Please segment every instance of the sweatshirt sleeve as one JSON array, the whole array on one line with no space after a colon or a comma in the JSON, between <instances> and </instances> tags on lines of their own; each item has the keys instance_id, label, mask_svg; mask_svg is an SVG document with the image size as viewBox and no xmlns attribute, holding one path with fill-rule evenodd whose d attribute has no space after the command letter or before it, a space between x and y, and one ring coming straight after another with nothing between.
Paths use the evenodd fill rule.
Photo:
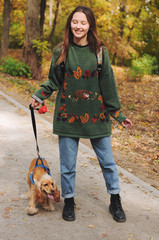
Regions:
<instances>
[{"instance_id":1,"label":"sweatshirt sleeve","mask_svg":"<svg viewBox=\"0 0 159 240\"><path fill-rule=\"evenodd\" d=\"M102 67L100 75L100 85L101 91L103 98L104 103L106 106L110 115L116 120L120 122L120 123L126 119L126 118L122 113L120 110L121 109L121 105L119 99L117 88L114 75L109 59L108 53L105 47L103 47L103 60Z\"/></svg>"},{"instance_id":2,"label":"sweatshirt sleeve","mask_svg":"<svg viewBox=\"0 0 159 240\"><path fill-rule=\"evenodd\" d=\"M40 86L40 89L39 89L34 93L32 97L36 100L42 104L44 100L50 97L53 92L54 91L59 90L61 86L63 74L59 65L56 65L57 60L60 52L60 48L56 48L53 52L53 54L52 59L48 76L48 81L47 81Z\"/></svg>"}]
</instances>

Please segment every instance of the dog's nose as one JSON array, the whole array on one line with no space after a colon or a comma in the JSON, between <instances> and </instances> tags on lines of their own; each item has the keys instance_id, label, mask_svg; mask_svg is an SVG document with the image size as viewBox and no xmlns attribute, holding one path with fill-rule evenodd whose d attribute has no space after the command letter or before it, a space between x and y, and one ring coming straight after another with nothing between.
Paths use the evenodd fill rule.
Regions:
<instances>
[{"instance_id":1,"label":"dog's nose","mask_svg":"<svg viewBox=\"0 0 159 240\"><path fill-rule=\"evenodd\" d=\"M52 195L54 192L53 188L51 191Z\"/></svg>"}]
</instances>

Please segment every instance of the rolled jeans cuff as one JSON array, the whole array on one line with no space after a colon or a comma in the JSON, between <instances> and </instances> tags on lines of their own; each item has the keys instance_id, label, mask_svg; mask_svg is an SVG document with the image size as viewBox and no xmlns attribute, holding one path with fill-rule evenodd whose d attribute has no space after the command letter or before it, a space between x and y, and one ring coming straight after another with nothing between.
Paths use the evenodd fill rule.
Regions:
<instances>
[{"instance_id":1,"label":"rolled jeans cuff","mask_svg":"<svg viewBox=\"0 0 159 240\"><path fill-rule=\"evenodd\" d=\"M71 198L75 196L75 193L70 193L72 194L62 195L63 198Z\"/></svg>"},{"instance_id":2,"label":"rolled jeans cuff","mask_svg":"<svg viewBox=\"0 0 159 240\"><path fill-rule=\"evenodd\" d=\"M107 193L110 194L119 194L120 192L120 187L119 189L113 190L107 190Z\"/></svg>"}]
</instances>

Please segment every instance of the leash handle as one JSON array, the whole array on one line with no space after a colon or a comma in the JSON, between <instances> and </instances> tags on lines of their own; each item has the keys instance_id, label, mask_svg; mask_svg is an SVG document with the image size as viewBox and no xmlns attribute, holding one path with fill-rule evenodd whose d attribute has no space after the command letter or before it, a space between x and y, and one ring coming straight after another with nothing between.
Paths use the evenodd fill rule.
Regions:
<instances>
[{"instance_id":1,"label":"leash handle","mask_svg":"<svg viewBox=\"0 0 159 240\"><path fill-rule=\"evenodd\" d=\"M39 149L37 138L36 124L34 112L34 109L30 103L29 108L31 112L31 116L33 129L36 142L36 146L38 158L40 158Z\"/></svg>"}]
</instances>

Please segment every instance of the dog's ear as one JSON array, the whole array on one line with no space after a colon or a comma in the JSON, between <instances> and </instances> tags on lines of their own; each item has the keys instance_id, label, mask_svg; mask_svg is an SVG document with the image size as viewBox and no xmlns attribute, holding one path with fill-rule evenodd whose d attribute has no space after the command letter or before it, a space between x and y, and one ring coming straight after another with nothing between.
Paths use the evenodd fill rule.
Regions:
<instances>
[{"instance_id":1,"label":"dog's ear","mask_svg":"<svg viewBox=\"0 0 159 240\"><path fill-rule=\"evenodd\" d=\"M60 192L57 188L57 186L55 186L54 189L54 201L56 202L60 202Z\"/></svg>"},{"instance_id":2,"label":"dog's ear","mask_svg":"<svg viewBox=\"0 0 159 240\"><path fill-rule=\"evenodd\" d=\"M40 181L39 181L35 178L34 177L34 182L37 187L40 188L41 184Z\"/></svg>"}]
</instances>

